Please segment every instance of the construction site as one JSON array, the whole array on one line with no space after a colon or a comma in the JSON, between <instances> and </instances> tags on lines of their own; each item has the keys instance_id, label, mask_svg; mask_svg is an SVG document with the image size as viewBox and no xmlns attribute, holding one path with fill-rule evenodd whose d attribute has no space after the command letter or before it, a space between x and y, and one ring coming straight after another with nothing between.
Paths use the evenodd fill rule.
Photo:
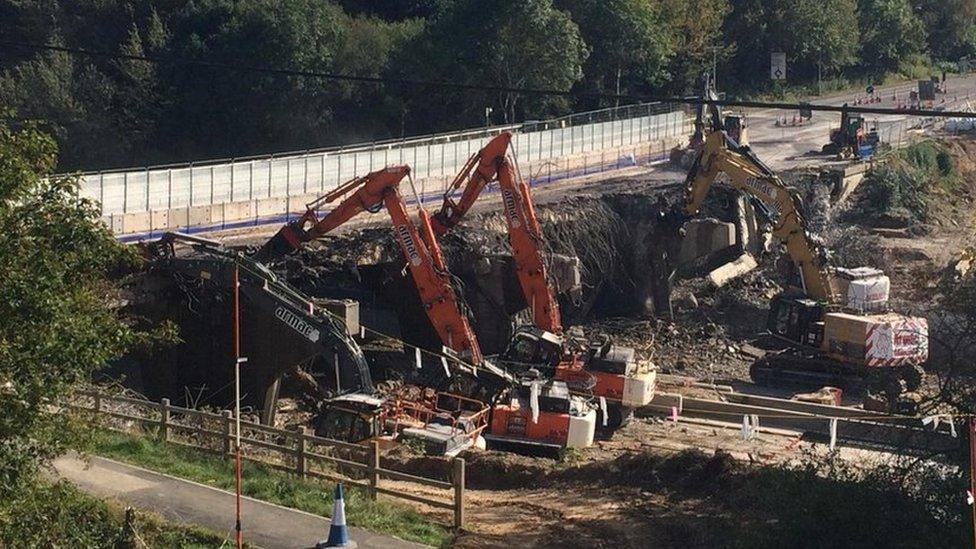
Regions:
<instances>
[{"instance_id":1,"label":"construction site","mask_svg":"<svg viewBox=\"0 0 976 549\"><path fill-rule=\"evenodd\" d=\"M541 0L55 2L0 0L0 493L0 547L561 547L971 547L976 538L976 66L976 0L705 1L701 2Z\"/></svg>"},{"instance_id":2,"label":"construction site","mask_svg":"<svg viewBox=\"0 0 976 549\"><path fill-rule=\"evenodd\" d=\"M470 155L457 153L457 174L431 176L429 144L424 174L408 163L367 164L327 193L308 191L308 155L304 156L304 192L274 200L284 215L262 216L267 199L223 204L220 223L192 221L200 206L157 212L113 215L108 222L127 234L146 262L122 277L117 299L125 316L149 327L171 322L179 336L153 353L127 356L103 372L99 381L118 393L205 411L234 408L236 372L246 420L373 450L384 467L402 474L384 483L430 520L458 525L458 514L423 502L438 491L410 481L413 476L452 482L450 461L465 460L463 520L453 546L725 546L731 536L746 547L770 543L787 520L777 509L790 495L756 495L780 481L785 492L804 489L792 466L828 455L853 470L881 462L952 468L942 457L962 451L967 425L942 403L968 345L961 327L965 314L946 305L970 287L972 190L976 182L976 144L945 120L841 115L760 111L723 111L704 76L700 104L679 112L678 131L657 139L650 129L635 129L613 147L575 153L545 137L521 159L515 139L532 144L527 128L486 130ZM922 215L879 202L905 157L929 146L938 159ZM834 105L885 104L904 109L897 89L830 100ZM936 98L954 109L966 107L965 80L956 80ZM612 112L607 123L633 128L635 122ZM778 481L758 468L785 466ZM869 539L848 533L852 545L870 545ZM571 132L564 122L544 131ZM804 482L831 482L815 473ZM231 209L248 212L233 223Z\"/></svg>"}]
</instances>

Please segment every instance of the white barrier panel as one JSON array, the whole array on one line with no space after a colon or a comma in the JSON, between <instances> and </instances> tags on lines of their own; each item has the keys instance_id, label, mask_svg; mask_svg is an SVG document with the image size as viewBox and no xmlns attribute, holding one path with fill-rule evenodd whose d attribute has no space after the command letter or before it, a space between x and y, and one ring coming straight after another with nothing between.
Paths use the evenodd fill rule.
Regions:
<instances>
[{"instance_id":1,"label":"white barrier panel","mask_svg":"<svg viewBox=\"0 0 976 549\"><path fill-rule=\"evenodd\" d=\"M414 178L430 184L433 178L451 179L468 159L501 130L514 132L513 151L520 162L527 162L569 156L681 136L689 131L686 116L680 111L652 114L660 105L641 105L580 115L516 127L497 128L432 137L261 158L83 174L81 188L83 195L101 202L103 216L202 206L319 193L335 188L343 182L389 165L406 163L412 167Z\"/></svg>"}]
</instances>

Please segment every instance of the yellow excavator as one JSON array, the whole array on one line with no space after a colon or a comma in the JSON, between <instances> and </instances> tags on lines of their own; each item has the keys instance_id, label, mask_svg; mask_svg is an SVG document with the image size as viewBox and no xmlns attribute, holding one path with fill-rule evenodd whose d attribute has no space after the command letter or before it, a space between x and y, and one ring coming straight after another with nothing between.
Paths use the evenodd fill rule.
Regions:
<instances>
[{"instance_id":1,"label":"yellow excavator","mask_svg":"<svg viewBox=\"0 0 976 549\"><path fill-rule=\"evenodd\" d=\"M696 216L712 185L721 174L727 175L730 186L750 197L759 214L771 224L773 236L783 241L794 268L784 291L772 300L766 325L770 334L789 343L787 350L768 354L753 365L751 375L757 383L783 383L822 386L831 384L865 389L891 411L910 411L911 403L900 398L904 393L916 390L922 382L921 365L928 358L928 327L925 318L906 316L888 311L889 279L880 270L869 267L847 269L828 267L825 251L808 232L800 197L791 189L745 145L737 143L727 132L719 107L710 106L711 122L706 130L705 141L687 176L684 202L676 217L679 223Z\"/></svg>"}]
</instances>

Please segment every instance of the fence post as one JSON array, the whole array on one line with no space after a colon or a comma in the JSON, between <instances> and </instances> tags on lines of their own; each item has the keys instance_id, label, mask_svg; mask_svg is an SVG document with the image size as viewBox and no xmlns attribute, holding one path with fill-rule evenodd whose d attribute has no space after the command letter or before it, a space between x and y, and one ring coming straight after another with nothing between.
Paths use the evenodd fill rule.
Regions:
<instances>
[{"instance_id":1,"label":"fence post","mask_svg":"<svg viewBox=\"0 0 976 549\"><path fill-rule=\"evenodd\" d=\"M101 393L96 391L93 395L94 414L97 416L101 409Z\"/></svg>"},{"instance_id":2,"label":"fence post","mask_svg":"<svg viewBox=\"0 0 976 549\"><path fill-rule=\"evenodd\" d=\"M462 528L464 520L465 471L465 460L461 458L455 458L452 462L452 482L454 486L454 527L457 531Z\"/></svg>"},{"instance_id":3,"label":"fence post","mask_svg":"<svg viewBox=\"0 0 976 549\"><path fill-rule=\"evenodd\" d=\"M223 457L231 456L232 442L232 431L231 427L233 423L233 418L231 410L223 410L221 414L223 421Z\"/></svg>"},{"instance_id":4,"label":"fence post","mask_svg":"<svg viewBox=\"0 0 976 549\"><path fill-rule=\"evenodd\" d=\"M168 441L168 436L170 416L170 400L167 398L162 398L160 402L160 439L164 442Z\"/></svg>"},{"instance_id":5,"label":"fence post","mask_svg":"<svg viewBox=\"0 0 976 549\"><path fill-rule=\"evenodd\" d=\"M306 442L304 430L302 426L296 426L295 434L297 442L296 449L296 474L303 478L306 476Z\"/></svg>"},{"instance_id":6,"label":"fence post","mask_svg":"<svg viewBox=\"0 0 976 549\"><path fill-rule=\"evenodd\" d=\"M370 446L369 459L370 460L368 472L369 476L369 493L370 499L375 501L377 498L377 489L379 482L380 455L379 442L374 440Z\"/></svg>"}]
</instances>

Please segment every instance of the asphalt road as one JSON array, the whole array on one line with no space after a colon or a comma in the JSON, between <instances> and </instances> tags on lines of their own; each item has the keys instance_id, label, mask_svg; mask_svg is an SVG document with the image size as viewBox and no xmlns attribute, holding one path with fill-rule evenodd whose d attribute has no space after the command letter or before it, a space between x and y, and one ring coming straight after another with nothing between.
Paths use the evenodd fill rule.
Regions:
<instances>
[{"instance_id":1,"label":"asphalt road","mask_svg":"<svg viewBox=\"0 0 976 549\"><path fill-rule=\"evenodd\" d=\"M746 111L750 145L759 157L776 170L807 166L818 166L832 162L829 157L819 154L823 145L827 143L830 129L840 127L840 113L814 112L811 120L800 126L777 127L776 120L786 116L788 123L796 113L769 109ZM942 98L955 106L965 105L967 96L971 95L976 102L976 73L959 77L949 77L947 81L947 94L937 96L936 107ZM907 103L909 90L917 89L917 83L901 83L893 85L876 87L876 95L883 100L868 106L882 108L896 108L899 103ZM868 124L877 123L883 140L887 137L887 127L896 128L909 117L902 115L865 115ZM812 104L840 106L846 103L854 105L856 99L866 97L865 93L831 95L823 98L809 98ZM897 136L897 128L891 133Z\"/></svg>"},{"instance_id":2,"label":"asphalt road","mask_svg":"<svg viewBox=\"0 0 976 549\"><path fill-rule=\"evenodd\" d=\"M92 455L87 462L74 455L67 455L55 460L54 466L59 475L84 491L97 497L118 499L136 508L156 513L174 522L199 525L217 532L227 532L232 540L234 522L235 498L233 493ZM312 548L317 541L327 538L330 524L327 518L245 497L242 502L242 511L245 541L255 546L269 548ZM364 548L419 548L425 546L349 526L349 538Z\"/></svg>"}]
</instances>

